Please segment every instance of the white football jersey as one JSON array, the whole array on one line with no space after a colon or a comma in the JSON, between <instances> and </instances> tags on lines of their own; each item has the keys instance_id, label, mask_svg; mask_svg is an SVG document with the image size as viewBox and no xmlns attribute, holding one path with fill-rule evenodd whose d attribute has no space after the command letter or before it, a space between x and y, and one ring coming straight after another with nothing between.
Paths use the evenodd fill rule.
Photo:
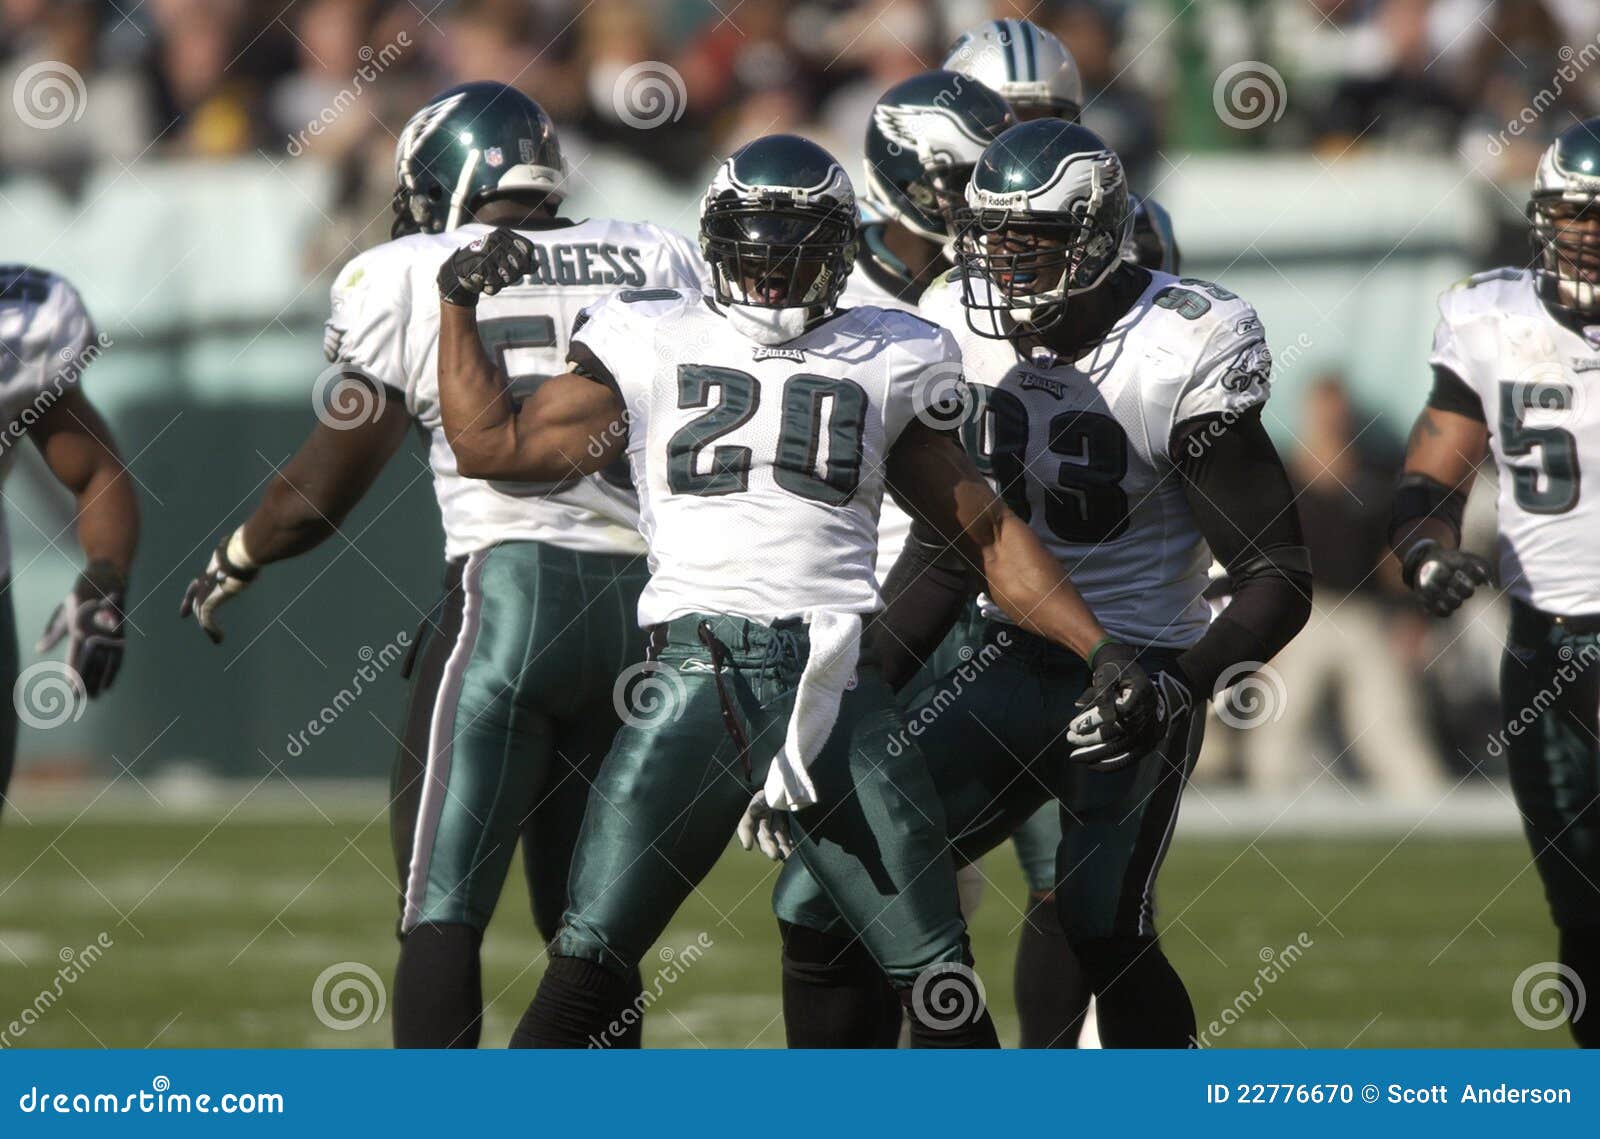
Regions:
<instances>
[{"instance_id":1,"label":"white football jersey","mask_svg":"<svg viewBox=\"0 0 1600 1139\"><path fill-rule=\"evenodd\" d=\"M881 586L903 549L911 528L911 516L896 503L892 495L885 495L880 508L878 550L874 574ZM916 313L917 308L914 303L903 300L868 275L860 257L847 282L839 303L841 307L873 306L883 309Z\"/></svg>"},{"instance_id":2,"label":"white football jersey","mask_svg":"<svg viewBox=\"0 0 1600 1139\"><path fill-rule=\"evenodd\" d=\"M1216 285L1153 271L1146 289L1100 343L1079 359L1021 358L1012 343L974 334L963 317L961 281L950 273L922 297L921 312L955 332L964 353L966 373L983 410L963 428L969 454L1057 558L1107 631L1134 644L1184 648L1198 640L1212 617L1203 597L1212 556L1194 521L1170 449L1180 426L1203 417L1237 418L1264 403L1269 393L1270 356L1259 319L1249 304ZM980 601L987 616L1007 618L986 596Z\"/></svg>"},{"instance_id":3,"label":"white football jersey","mask_svg":"<svg viewBox=\"0 0 1600 1139\"><path fill-rule=\"evenodd\" d=\"M873 572L885 461L927 383L959 371L959 353L949 333L907 314L870 307L849 308L785 344L765 347L742 335L697 291L653 289L623 291L596 306L574 337L615 383L629 413L628 453L653 575L640 600L639 619L646 626L700 611L770 622L825 611L865 614L881 604Z\"/></svg>"},{"instance_id":4,"label":"white football jersey","mask_svg":"<svg viewBox=\"0 0 1600 1139\"><path fill-rule=\"evenodd\" d=\"M0 419L4 424L4 434L0 438L0 483L7 477L29 429L65 391L78 384L82 371L95 356L89 349L95 338L93 325L76 290L62 278L46 271L16 265L0 267ZM11 556L9 535L4 514L0 511L0 582L9 575Z\"/></svg>"},{"instance_id":5,"label":"white football jersey","mask_svg":"<svg viewBox=\"0 0 1600 1139\"><path fill-rule=\"evenodd\" d=\"M1591 341L1552 317L1538 298L1531 272L1504 269L1478 275L1443 294L1430 363L1447 368L1473 389L1481 402L1498 476L1499 570L1501 583L1514 597L1547 612L1567 616L1600 612L1600 507L1600 495L1582 500L1581 474L1600 470L1600 338Z\"/></svg>"},{"instance_id":6,"label":"white football jersey","mask_svg":"<svg viewBox=\"0 0 1600 1139\"><path fill-rule=\"evenodd\" d=\"M446 557L455 558L506 540L535 540L582 552L641 553L635 496L624 480L595 475L556 485L462 479L442 429L437 374L439 321L438 272L451 251L492 231L487 225L470 224L444 234L404 236L360 254L341 271L332 289L332 313L325 327L328 360L354 366L403 396L407 410L428 433L431 465L446 538ZM654 286L700 288L705 274L696 249L684 236L648 224L594 219L517 231L534 245L533 270L518 284L478 302L479 336L510 378L514 394L523 397L547 379L564 371L571 328L582 309L618 289Z\"/></svg>"}]
</instances>

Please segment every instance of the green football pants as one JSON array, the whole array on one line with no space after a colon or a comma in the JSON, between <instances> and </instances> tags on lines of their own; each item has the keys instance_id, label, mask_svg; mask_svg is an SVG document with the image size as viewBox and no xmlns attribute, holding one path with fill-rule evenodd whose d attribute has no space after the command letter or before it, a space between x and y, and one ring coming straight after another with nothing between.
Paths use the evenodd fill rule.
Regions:
<instances>
[{"instance_id":1,"label":"green football pants","mask_svg":"<svg viewBox=\"0 0 1600 1139\"><path fill-rule=\"evenodd\" d=\"M569 908L551 953L589 960L621 973L637 965L724 850L782 742L809 646L805 625L793 621L770 627L728 616L692 615L676 619L652 632L652 654L657 666L616 738L595 782L573 860ZM893 697L876 666L864 658L824 748L809 767L820 801L790 815L796 863L807 867L822 893L896 983L909 986L930 965L970 962L966 929L959 910L951 853L935 788L917 748L891 745L905 731ZM730 723L749 744L741 750L730 730Z\"/></svg>"},{"instance_id":2,"label":"green football pants","mask_svg":"<svg viewBox=\"0 0 1600 1139\"><path fill-rule=\"evenodd\" d=\"M1555 924L1562 929L1600 929L1600 793L1600 633L1574 633L1568 625L1526 605L1515 602L1501 670L1501 691L1505 725L1496 745L1506 751L1513 792Z\"/></svg>"},{"instance_id":3,"label":"green football pants","mask_svg":"<svg viewBox=\"0 0 1600 1139\"><path fill-rule=\"evenodd\" d=\"M643 557L579 553L538 542L507 542L450 563L444 598L428 623L417 657L403 743L395 769L391 831L402 885L402 934L421 923L464 923L483 931L490 920L521 837L535 921L547 939L553 937L563 910L571 855L592 779L619 723L612 692L618 675L644 659L644 637L637 627L636 604L648 574Z\"/></svg>"},{"instance_id":4,"label":"green football pants","mask_svg":"<svg viewBox=\"0 0 1600 1139\"><path fill-rule=\"evenodd\" d=\"M1092 772L1067 761L1066 728L1089 678L1085 664L1074 654L1008 625L990 621L981 649L963 664L923 691L907 714L907 734L926 756L960 861L973 861L1012 835L1052 799L1060 803L1061 838L1055 853L1053 878L1066 932L1074 940L1154 934L1153 884L1169 844L1183 788L1198 752L1203 722L1200 708L1176 719L1160 749L1118 772ZM781 920L839 934L848 928L804 865L791 861L781 876L773 903ZM1141 664L1151 673L1173 664L1177 650L1150 649L1141 654Z\"/></svg>"}]
</instances>

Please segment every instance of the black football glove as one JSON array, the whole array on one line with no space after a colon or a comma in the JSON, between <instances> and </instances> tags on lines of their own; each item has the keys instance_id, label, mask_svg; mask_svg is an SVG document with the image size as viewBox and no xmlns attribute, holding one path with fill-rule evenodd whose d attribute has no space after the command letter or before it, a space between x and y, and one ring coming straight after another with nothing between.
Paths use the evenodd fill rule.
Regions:
<instances>
[{"instance_id":1,"label":"black football glove","mask_svg":"<svg viewBox=\"0 0 1600 1139\"><path fill-rule=\"evenodd\" d=\"M1415 591L1424 607L1436 617L1449 617L1481 586L1494 584L1493 572L1488 562L1478 555L1457 549L1451 549L1433 541L1422 541L1409 551L1402 568L1402 575L1406 584Z\"/></svg>"},{"instance_id":2,"label":"black football glove","mask_svg":"<svg viewBox=\"0 0 1600 1139\"><path fill-rule=\"evenodd\" d=\"M1133 647L1115 642L1102 646L1094 655L1090 685L1076 703L1081 711L1068 726L1069 760L1100 772L1115 771L1144 757L1161 743L1171 719L1189 707L1192 701L1186 684L1173 673L1161 672L1153 681L1139 665Z\"/></svg>"},{"instance_id":3,"label":"black football glove","mask_svg":"<svg viewBox=\"0 0 1600 1139\"><path fill-rule=\"evenodd\" d=\"M212 554L206 569L189 584L180 606L180 618L193 617L212 642L220 644L223 639L223 633L216 620L216 611L225 602L246 588L259 572L257 567L241 567L228 554L231 536L222 541Z\"/></svg>"},{"instance_id":4,"label":"black football glove","mask_svg":"<svg viewBox=\"0 0 1600 1139\"><path fill-rule=\"evenodd\" d=\"M118 673L125 649L124 620L126 584L121 572L107 562L99 561L90 564L78 578L64 601L55 609L35 649L40 653L48 652L66 638L66 661L79 677L86 695L92 698L109 689Z\"/></svg>"},{"instance_id":5,"label":"black football glove","mask_svg":"<svg viewBox=\"0 0 1600 1139\"><path fill-rule=\"evenodd\" d=\"M442 265L438 280L441 298L446 302L467 307L475 306L480 295L492 295L519 280L530 269L532 246L528 241L511 230L501 227L456 250Z\"/></svg>"}]
</instances>

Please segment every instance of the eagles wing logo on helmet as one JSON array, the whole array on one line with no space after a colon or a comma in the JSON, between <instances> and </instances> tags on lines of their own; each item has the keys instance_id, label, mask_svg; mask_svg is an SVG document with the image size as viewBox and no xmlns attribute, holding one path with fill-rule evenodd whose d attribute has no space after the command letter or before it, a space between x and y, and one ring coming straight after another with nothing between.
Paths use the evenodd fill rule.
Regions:
<instances>
[{"instance_id":1,"label":"eagles wing logo on helmet","mask_svg":"<svg viewBox=\"0 0 1600 1139\"><path fill-rule=\"evenodd\" d=\"M969 145L966 149L982 150L991 140L972 130L960 117L940 108L914 105L888 105L880 103L873 110L874 123L890 142L914 152L926 168L972 161L970 157L962 159L960 143L963 139Z\"/></svg>"}]
</instances>

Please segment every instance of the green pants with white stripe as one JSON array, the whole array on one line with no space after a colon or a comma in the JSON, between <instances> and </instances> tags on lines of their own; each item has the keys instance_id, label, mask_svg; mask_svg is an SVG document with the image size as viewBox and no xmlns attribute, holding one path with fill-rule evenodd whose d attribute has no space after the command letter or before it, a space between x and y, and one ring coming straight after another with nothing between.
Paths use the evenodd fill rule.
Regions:
<instances>
[{"instance_id":1,"label":"green pants with white stripe","mask_svg":"<svg viewBox=\"0 0 1600 1139\"><path fill-rule=\"evenodd\" d=\"M588 960L620 973L636 966L723 852L782 742L809 647L805 626L794 622L771 627L731 617L693 614L658 627L651 639L657 668L619 732L595 782L573 861L568 912L551 954ZM820 801L791 815L794 855L894 981L909 986L930 965L970 961L966 930L959 908L952 857L935 788L916 745L905 745L905 725L877 666L863 659L826 744L809 768ZM741 749L734 731L750 745Z\"/></svg>"},{"instance_id":2,"label":"green pants with white stripe","mask_svg":"<svg viewBox=\"0 0 1600 1139\"><path fill-rule=\"evenodd\" d=\"M1160 749L1116 772L1092 772L1067 761L1066 729L1076 701L1089 681L1088 669L1076 655L1011 626L990 621L979 650L962 665L923 690L907 713L908 727L928 762L959 861L973 861L1014 834L1043 808L1058 803L1062 835L1055 853L1054 881L1064 928L1072 940L1153 935L1154 880L1167 850L1184 786L1198 753L1204 717L1195 712L1178 717ZM790 859L775 890L774 907L780 919L825 932L846 934L850 927L805 865ZM1176 650L1147 649L1139 657L1150 674L1175 662Z\"/></svg>"},{"instance_id":3,"label":"green pants with white stripe","mask_svg":"<svg viewBox=\"0 0 1600 1139\"><path fill-rule=\"evenodd\" d=\"M521 838L536 922L547 939L554 935L563 908L571 854L592 780L619 724L613 693L617 676L643 659L644 641L637 627L636 604L648 574L643 557L579 553L538 542L507 542L452 562L447 570L446 591L420 647L405 734L394 777L392 829L402 888L402 934L421 923L463 923L481 930L487 927Z\"/></svg>"}]
</instances>

